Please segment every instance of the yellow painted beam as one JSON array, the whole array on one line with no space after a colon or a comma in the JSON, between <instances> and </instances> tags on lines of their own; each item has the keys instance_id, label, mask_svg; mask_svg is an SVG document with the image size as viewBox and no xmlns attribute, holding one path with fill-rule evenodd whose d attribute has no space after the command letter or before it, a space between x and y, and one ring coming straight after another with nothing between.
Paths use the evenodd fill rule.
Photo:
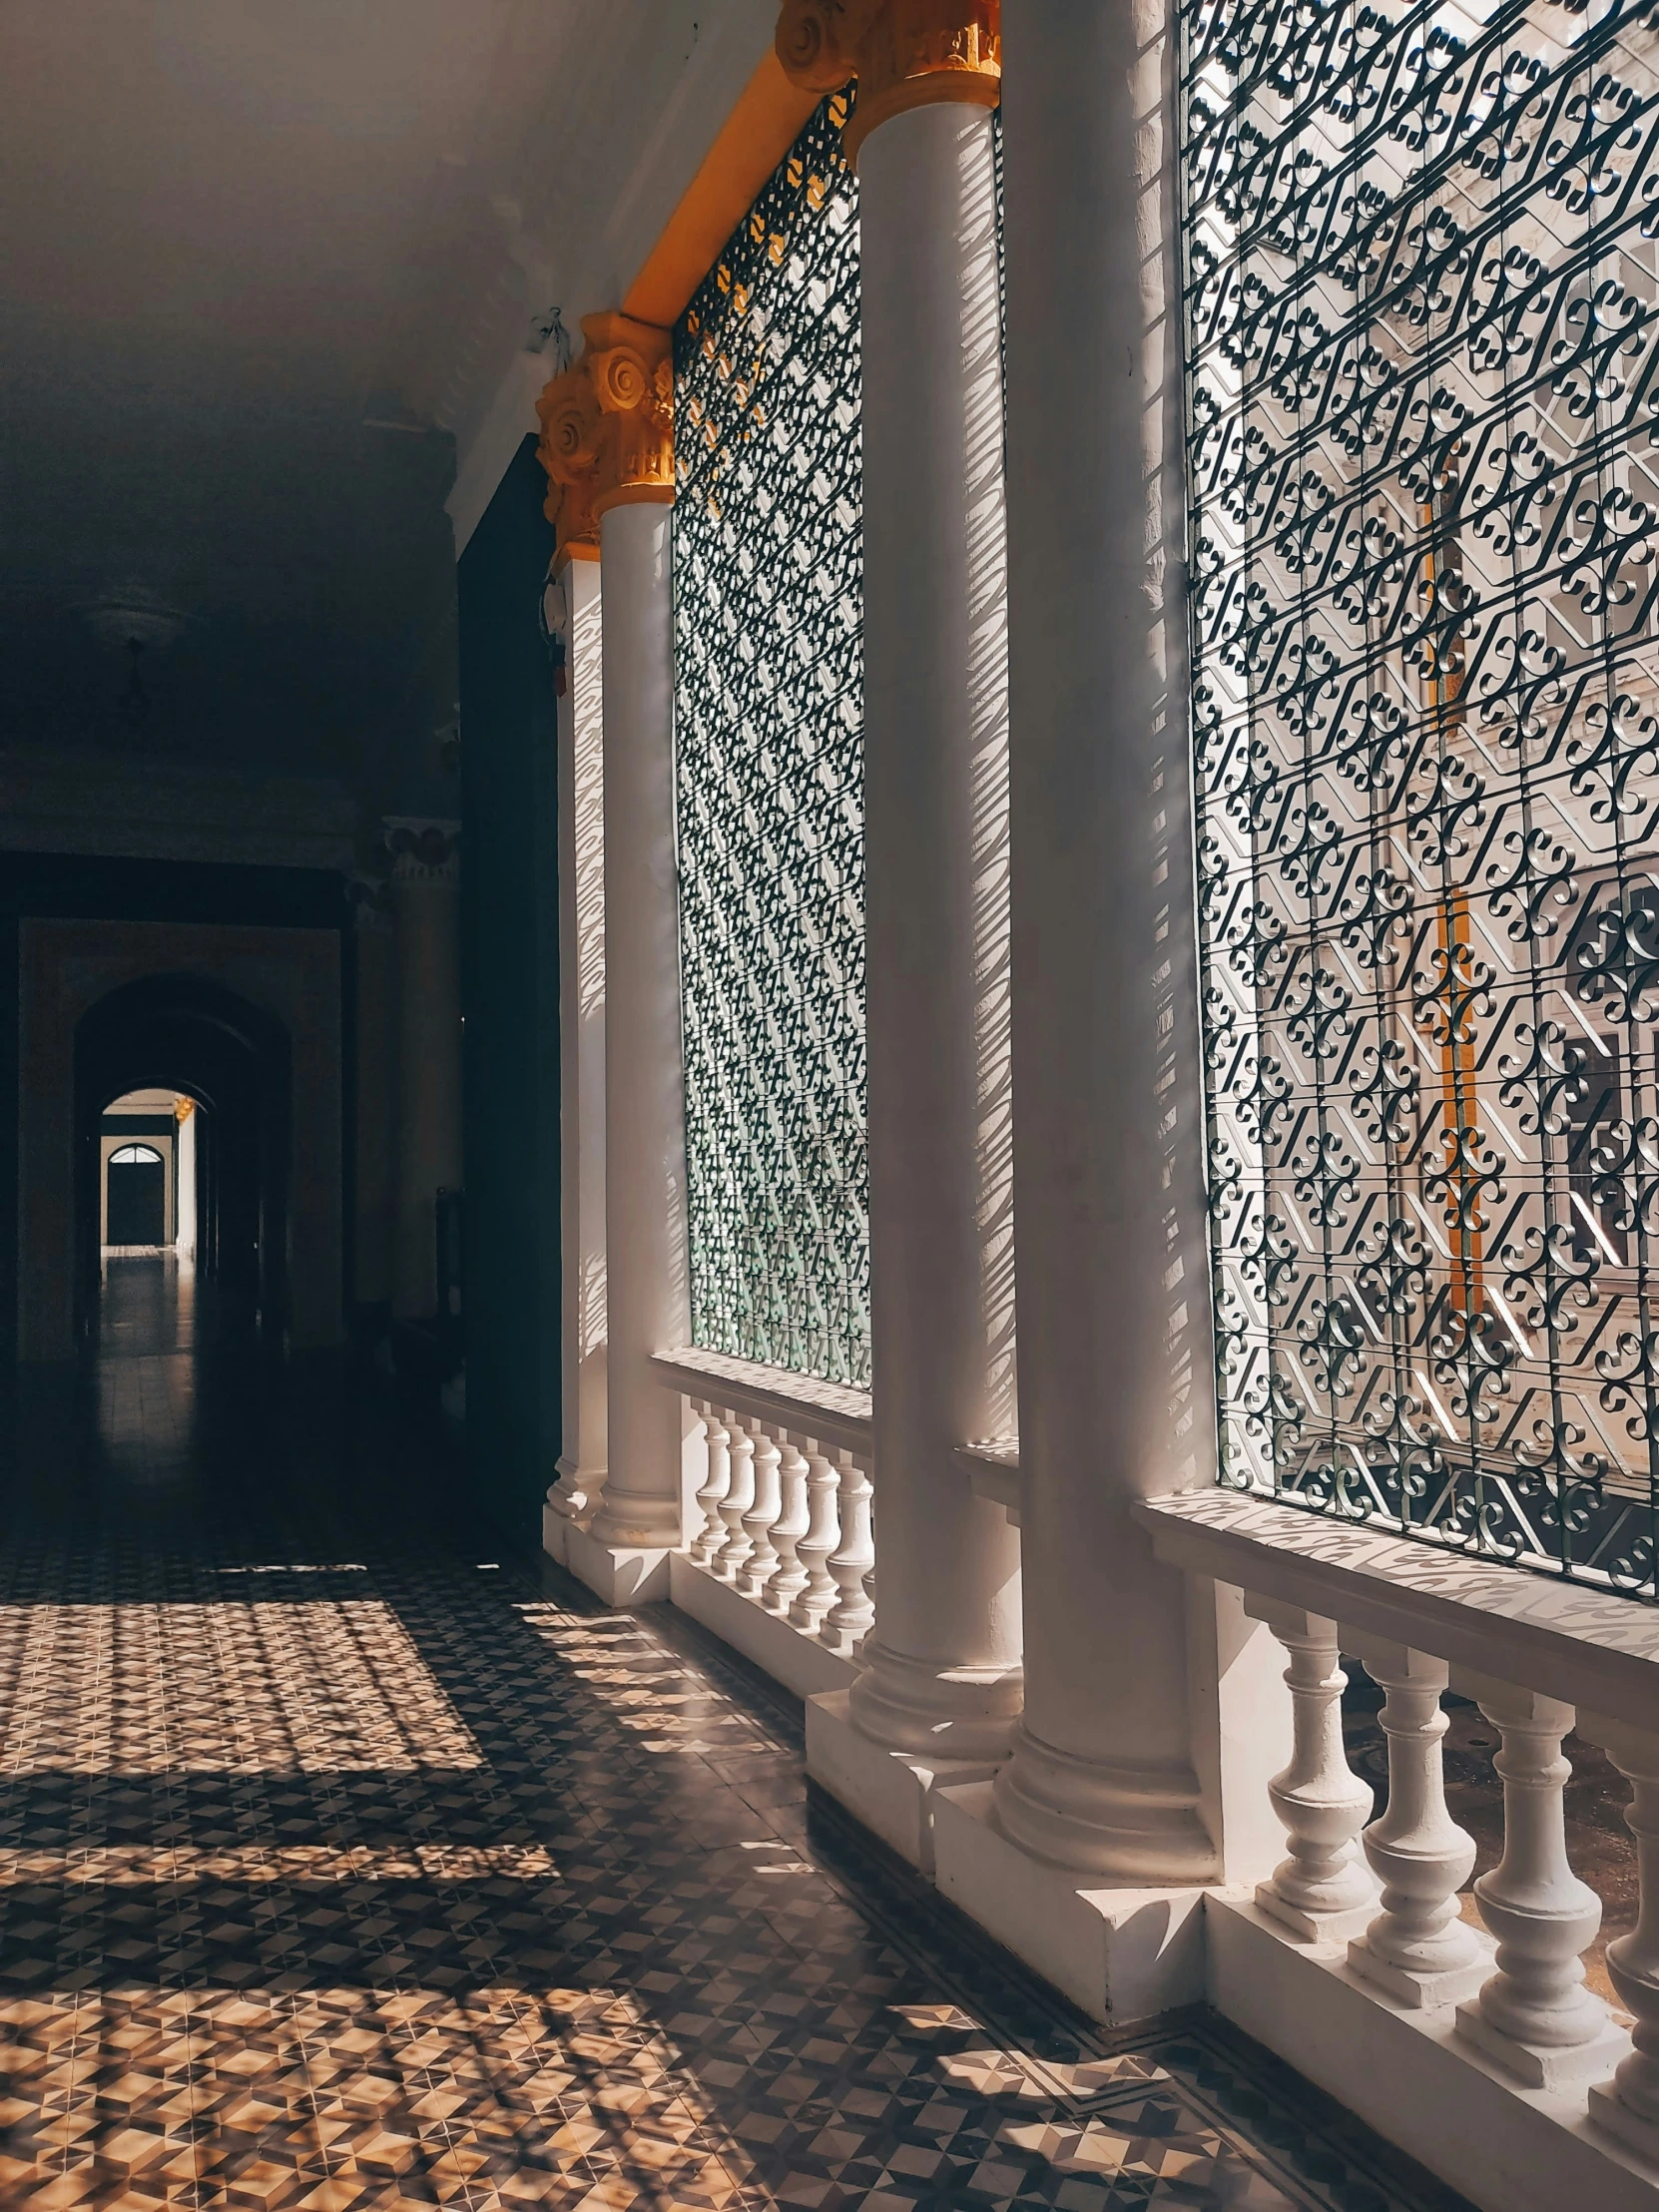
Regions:
<instances>
[{"instance_id":1,"label":"yellow painted beam","mask_svg":"<svg viewBox=\"0 0 1659 2212\"><path fill-rule=\"evenodd\" d=\"M791 85L774 51L769 51L755 72L622 302L622 311L637 320L667 328L675 323L733 233L818 105L821 95Z\"/></svg>"}]
</instances>

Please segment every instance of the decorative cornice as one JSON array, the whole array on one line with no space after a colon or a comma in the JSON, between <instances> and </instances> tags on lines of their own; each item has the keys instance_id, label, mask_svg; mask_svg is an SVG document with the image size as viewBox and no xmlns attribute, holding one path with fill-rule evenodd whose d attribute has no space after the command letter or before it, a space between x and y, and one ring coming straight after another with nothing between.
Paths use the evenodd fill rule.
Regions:
<instances>
[{"instance_id":1,"label":"decorative cornice","mask_svg":"<svg viewBox=\"0 0 1659 2212\"><path fill-rule=\"evenodd\" d=\"M457 880L461 826L453 820L389 817L384 818L385 847L390 859L393 882L439 882Z\"/></svg>"},{"instance_id":2,"label":"decorative cornice","mask_svg":"<svg viewBox=\"0 0 1659 2212\"><path fill-rule=\"evenodd\" d=\"M672 333L613 311L583 317L583 356L547 385L536 406L543 433L537 450L551 485L545 511L557 530L556 562L599 555L599 519L613 507L638 501L672 502L674 493Z\"/></svg>"},{"instance_id":3,"label":"decorative cornice","mask_svg":"<svg viewBox=\"0 0 1659 2212\"><path fill-rule=\"evenodd\" d=\"M790 80L805 90L828 95L856 78L858 96L843 137L844 151L854 167L860 145L878 125L915 107L952 102L994 109L1000 98L1000 0L784 0L776 35L776 52Z\"/></svg>"}]
</instances>

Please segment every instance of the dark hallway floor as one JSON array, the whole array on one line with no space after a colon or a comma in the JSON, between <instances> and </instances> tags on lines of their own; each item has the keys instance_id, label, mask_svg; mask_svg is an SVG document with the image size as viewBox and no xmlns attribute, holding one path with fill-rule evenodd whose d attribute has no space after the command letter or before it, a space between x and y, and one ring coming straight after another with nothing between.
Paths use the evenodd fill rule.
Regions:
<instances>
[{"instance_id":1,"label":"dark hallway floor","mask_svg":"<svg viewBox=\"0 0 1659 2212\"><path fill-rule=\"evenodd\" d=\"M805 1799L798 1710L662 1608L611 1616L499 1554L466 1516L456 1466L330 1368L283 1370L232 1349L147 1350L136 1326L72 1379L28 1388L10 1410L0 1620L0 2205L61 2208L201 2206L343 2212L366 2206L745 2207L1249 2207L1251 2212L1399 2212L1451 2203L1224 2024L1202 2014L1116 2038L1085 2024ZM156 1299L152 1345L168 1343L166 1298Z\"/></svg>"}]
</instances>

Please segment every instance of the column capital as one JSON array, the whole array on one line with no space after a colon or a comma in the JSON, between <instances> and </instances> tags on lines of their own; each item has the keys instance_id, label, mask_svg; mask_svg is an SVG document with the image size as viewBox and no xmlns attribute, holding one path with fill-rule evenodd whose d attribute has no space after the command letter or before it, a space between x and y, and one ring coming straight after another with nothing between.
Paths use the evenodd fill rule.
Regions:
<instances>
[{"instance_id":1,"label":"column capital","mask_svg":"<svg viewBox=\"0 0 1659 2212\"><path fill-rule=\"evenodd\" d=\"M599 557L599 519L612 507L638 501L672 502L674 489L672 332L610 310L583 317L584 352L545 388L536 406L543 433L537 452L551 484L545 511L559 534L555 560Z\"/></svg>"},{"instance_id":2,"label":"column capital","mask_svg":"<svg viewBox=\"0 0 1659 2212\"><path fill-rule=\"evenodd\" d=\"M857 98L842 140L846 156L854 166L860 145L878 125L913 108L947 101L994 109L1000 98L1000 0L784 0L775 40L777 55L791 81L803 89L828 94L857 79Z\"/></svg>"},{"instance_id":3,"label":"column capital","mask_svg":"<svg viewBox=\"0 0 1659 2212\"><path fill-rule=\"evenodd\" d=\"M442 819L387 817L383 822L385 846L391 857L393 882L440 882L457 880L461 826L457 821Z\"/></svg>"}]
</instances>

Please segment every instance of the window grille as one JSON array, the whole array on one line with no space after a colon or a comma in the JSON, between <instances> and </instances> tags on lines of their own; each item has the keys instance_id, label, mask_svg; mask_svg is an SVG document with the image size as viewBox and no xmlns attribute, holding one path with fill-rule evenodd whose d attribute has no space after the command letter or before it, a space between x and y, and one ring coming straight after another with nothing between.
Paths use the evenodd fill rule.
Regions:
<instances>
[{"instance_id":1,"label":"window grille","mask_svg":"<svg viewBox=\"0 0 1659 2212\"><path fill-rule=\"evenodd\" d=\"M1659 63L1654 10L1605 0L1299 8L1263 0L1184 0L1185 259L1200 918L1224 1480L1318 1510L1652 1597L1659 1423L1659 680L1654 558Z\"/></svg>"},{"instance_id":2,"label":"window grille","mask_svg":"<svg viewBox=\"0 0 1659 2212\"><path fill-rule=\"evenodd\" d=\"M677 761L692 1329L701 1347L846 1382L869 1382L863 979L861 433L856 186L840 150L848 100L839 94L822 104L699 289L675 333L677 484L674 539Z\"/></svg>"}]
</instances>

